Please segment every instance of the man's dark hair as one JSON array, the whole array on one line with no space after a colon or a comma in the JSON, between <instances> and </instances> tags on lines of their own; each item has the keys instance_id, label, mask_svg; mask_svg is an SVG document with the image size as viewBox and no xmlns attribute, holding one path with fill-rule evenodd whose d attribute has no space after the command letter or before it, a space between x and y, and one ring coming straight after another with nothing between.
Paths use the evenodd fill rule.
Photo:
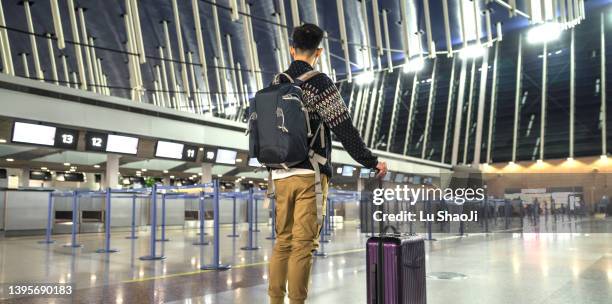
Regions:
<instances>
[{"instance_id":1,"label":"man's dark hair","mask_svg":"<svg viewBox=\"0 0 612 304\"><path fill-rule=\"evenodd\" d=\"M314 24L306 23L302 25L294 28L292 35L292 46L298 50L307 52L311 53L315 51L318 47L323 38L324 34L323 30Z\"/></svg>"}]
</instances>

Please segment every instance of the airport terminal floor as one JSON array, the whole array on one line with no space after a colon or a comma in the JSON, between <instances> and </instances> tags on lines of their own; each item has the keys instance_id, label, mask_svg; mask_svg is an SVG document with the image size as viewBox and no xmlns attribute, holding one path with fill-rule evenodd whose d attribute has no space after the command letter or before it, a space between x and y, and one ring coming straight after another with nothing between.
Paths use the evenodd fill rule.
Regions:
<instances>
[{"instance_id":1,"label":"airport terminal floor","mask_svg":"<svg viewBox=\"0 0 612 304\"><path fill-rule=\"evenodd\" d=\"M39 237L22 237L14 239L2 239L0 243L0 267L2 284L30 282L75 282L75 292L71 298L49 298L0 300L1 303L241 303L267 302L267 261L270 257L272 241L265 238L271 232L267 225L261 224L255 240L262 248L253 252L239 249L247 242L247 228L243 227L240 238L223 238L221 246L221 262L233 265L229 271L199 271L201 249L206 259L211 257L211 247L192 246L192 241L198 238L196 230L169 230L167 236L170 240L162 244L161 249L167 259L160 261L142 261L137 258L147 253L147 233L140 233L135 240L124 239L128 232L114 233L113 246L120 251L112 254L101 254L94 251L102 244L103 238L100 234L83 235L79 239L83 248L65 248L60 245L71 240L68 236L55 236L56 244L38 244ZM426 242L427 292L428 303L607 303L612 297L612 235L603 232L612 228L612 220L567 220L557 224L557 233L551 233L554 225L543 218L537 233L525 232L478 233L462 236L435 233L436 241ZM316 258L313 266L308 303L330 303L342 301L349 303L364 303L366 298L365 242L368 236L359 232L354 222L334 228L324 249L328 255L324 258ZM231 227L220 229L224 235L231 232Z\"/></svg>"}]
</instances>

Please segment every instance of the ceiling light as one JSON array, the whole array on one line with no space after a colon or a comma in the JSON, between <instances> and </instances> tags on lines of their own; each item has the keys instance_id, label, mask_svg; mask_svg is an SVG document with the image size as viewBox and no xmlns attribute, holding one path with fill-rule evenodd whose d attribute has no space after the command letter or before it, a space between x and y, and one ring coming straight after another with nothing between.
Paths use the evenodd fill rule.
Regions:
<instances>
[{"instance_id":1,"label":"ceiling light","mask_svg":"<svg viewBox=\"0 0 612 304\"><path fill-rule=\"evenodd\" d=\"M222 174L218 174L217 177L222 177Z\"/></svg>"},{"instance_id":2,"label":"ceiling light","mask_svg":"<svg viewBox=\"0 0 612 304\"><path fill-rule=\"evenodd\" d=\"M5 143L8 141L5 139L1 139L0 137L0 143Z\"/></svg>"},{"instance_id":3,"label":"ceiling light","mask_svg":"<svg viewBox=\"0 0 612 304\"><path fill-rule=\"evenodd\" d=\"M359 85L363 85L368 84L373 82L375 77L373 72L371 71L364 71L356 76L355 78L355 82Z\"/></svg>"},{"instance_id":4,"label":"ceiling light","mask_svg":"<svg viewBox=\"0 0 612 304\"><path fill-rule=\"evenodd\" d=\"M12 162L15 160L11 158L7 158L6 161L8 162Z\"/></svg>"},{"instance_id":5,"label":"ceiling light","mask_svg":"<svg viewBox=\"0 0 612 304\"><path fill-rule=\"evenodd\" d=\"M562 30L562 26L555 22L549 22L543 24L537 25L533 27L528 31L527 36L527 41L532 44L548 42L556 40L560 37Z\"/></svg>"},{"instance_id":6,"label":"ceiling light","mask_svg":"<svg viewBox=\"0 0 612 304\"><path fill-rule=\"evenodd\" d=\"M96 168L100 168L100 165L97 165L97 164L92 167Z\"/></svg>"},{"instance_id":7,"label":"ceiling light","mask_svg":"<svg viewBox=\"0 0 612 304\"><path fill-rule=\"evenodd\" d=\"M421 57L417 57L412 59L411 59L404 65L403 70L404 73L417 72L423 69L424 67L425 62L423 58Z\"/></svg>"},{"instance_id":8,"label":"ceiling light","mask_svg":"<svg viewBox=\"0 0 612 304\"><path fill-rule=\"evenodd\" d=\"M205 149L201 147L200 146L199 151L203 151Z\"/></svg>"},{"instance_id":9,"label":"ceiling light","mask_svg":"<svg viewBox=\"0 0 612 304\"><path fill-rule=\"evenodd\" d=\"M176 176L172 175L171 174L170 179L174 179L175 177Z\"/></svg>"},{"instance_id":10,"label":"ceiling light","mask_svg":"<svg viewBox=\"0 0 612 304\"><path fill-rule=\"evenodd\" d=\"M143 172L147 172L147 169L144 168L140 170Z\"/></svg>"},{"instance_id":11,"label":"ceiling light","mask_svg":"<svg viewBox=\"0 0 612 304\"><path fill-rule=\"evenodd\" d=\"M242 162L243 160L239 158L238 159L237 157L236 162Z\"/></svg>"},{"instance_id":12,"label":"ceiling light","mask_svg":"<svg viewBox=\"0 0 612 304\"><path fill-rule=\"evenodd\" d=\"M485 48L481 45L474 44L465 47L460 50L459 53L460 58L464 60L468 59L472 59L476 58L481 57L483 56L485 52Z\"/></svg>"},{"instance_id":13,"label":"ceiling light","mask_svg":"<svg viewBox=\"0 0 612 304\"><path fill-rule=\"evenodd\" d=\"M46 167L41 167L40 169L44 171L48 170L48 168Z\"/></svg>"},{"instance_id":14,"label":"ceiling light","mask_svg":"<svg viewBox=\"0 0 612 304\"><path fill-rule=\"evenodd\" d=\"M71 164L69 163L64 163L64 166L71 166Z\"/></svg>"},{"instance_id":15,"label":"ceiling light","mask_svg":"<svg viewBox=\"0 0 612 304\"><path fill-rule=\"evenodd\" d=\"M169 171L168 170L164 170L163 173L167 174Z\"/></svg>"}]
</instances>

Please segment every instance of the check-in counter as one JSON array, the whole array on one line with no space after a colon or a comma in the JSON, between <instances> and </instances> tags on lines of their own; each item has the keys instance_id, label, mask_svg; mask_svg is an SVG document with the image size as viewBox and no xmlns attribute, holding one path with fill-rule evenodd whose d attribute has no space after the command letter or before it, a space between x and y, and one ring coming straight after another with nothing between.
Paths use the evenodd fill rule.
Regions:
<instances>
[{"instance_id":1,"label":"check-in counter","mask_svg":"<svg viewBox=\"0 0 612 304\"><path fill-rule=\"evenodd\" d=\"M119 193L117 194L113 194L111 201L111 228L130 227L132 222L132 203L133 199L131 194L125 194ZM147 211L150 210L147 206L149 205L150 197L136 196L135 201L135 226L141 226L148 225L148 215Z\"/></svg>"},{"instance_id":2,"label":"check-in counter","mask_svg":"<svg viewBox=\"0 0 612 304\"><path fill-rule=\"evenodd\" d=\"M233 220L233 198L228 198L222 197L219 204L220 214L220 224L232 224ZM246 199L236 198L236 219L237 223L242 223L246 222ZM212 212L212 199L210 199L208 205Z\"/></svg>"},{"instance_id":3,"label":"check-in counter","mask_svg":"<svg viewBox=\"0 0 612 304\"><path fill-rule=\"evenodd\" d=\"M50 189L38 188L25 188L21 189L4 189L4 203L3 222L6 235L32 235L44 233L46 228L48 209L48 202Z\"/></svg>"},{"instance_id":4,"label":"check-in counter","mask_svg":"<svg viewBox=\"0 0 612 304\"><path fill-rule=\"evenodd\" d=\"M6 191L4 190L0 190L0 231L4 230L4 223L5 211L5 207Z\"/></svg>"},{"instance_id":5,"label":"check-in counter","mask_svg":"<svg viewBox=\"0 0 612 304\"><path fill-rule=\"evenodd\" d=\"M178 198L174 198L171 196L166 196L166 220L165 222L166 226L179 226L183 227L185 224L185 216L186 200L194 200L192 199ZM163 204L162 199L162 195L158 195L157 200L157 222L160 226L162 222L162 210Z\"/></svg>"}]
</instances>

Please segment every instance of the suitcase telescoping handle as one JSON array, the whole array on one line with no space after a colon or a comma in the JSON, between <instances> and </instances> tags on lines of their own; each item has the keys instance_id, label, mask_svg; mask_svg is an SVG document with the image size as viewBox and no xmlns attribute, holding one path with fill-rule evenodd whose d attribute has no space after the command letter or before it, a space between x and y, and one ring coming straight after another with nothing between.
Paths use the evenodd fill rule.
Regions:
<instances>
[{"instance_id":1,"label":"suitcase telescoping handle","mask_svg":"<svg viewBox=\"0 0 612 304\"><path fill-rule=\"evenodd\" d=\"M384 224L382 220L379 223L379 233L377 250L378 250L377 256L376 275L376 304L384 304L384 275L383 271L384 267L384 250L383 245ZM379 171L377 168L376 172L378 188L382 189L383 187L382 177L378 176ZM383 212L383 204L378 204L378 211Z\"/></svg>"}]
</instances>

